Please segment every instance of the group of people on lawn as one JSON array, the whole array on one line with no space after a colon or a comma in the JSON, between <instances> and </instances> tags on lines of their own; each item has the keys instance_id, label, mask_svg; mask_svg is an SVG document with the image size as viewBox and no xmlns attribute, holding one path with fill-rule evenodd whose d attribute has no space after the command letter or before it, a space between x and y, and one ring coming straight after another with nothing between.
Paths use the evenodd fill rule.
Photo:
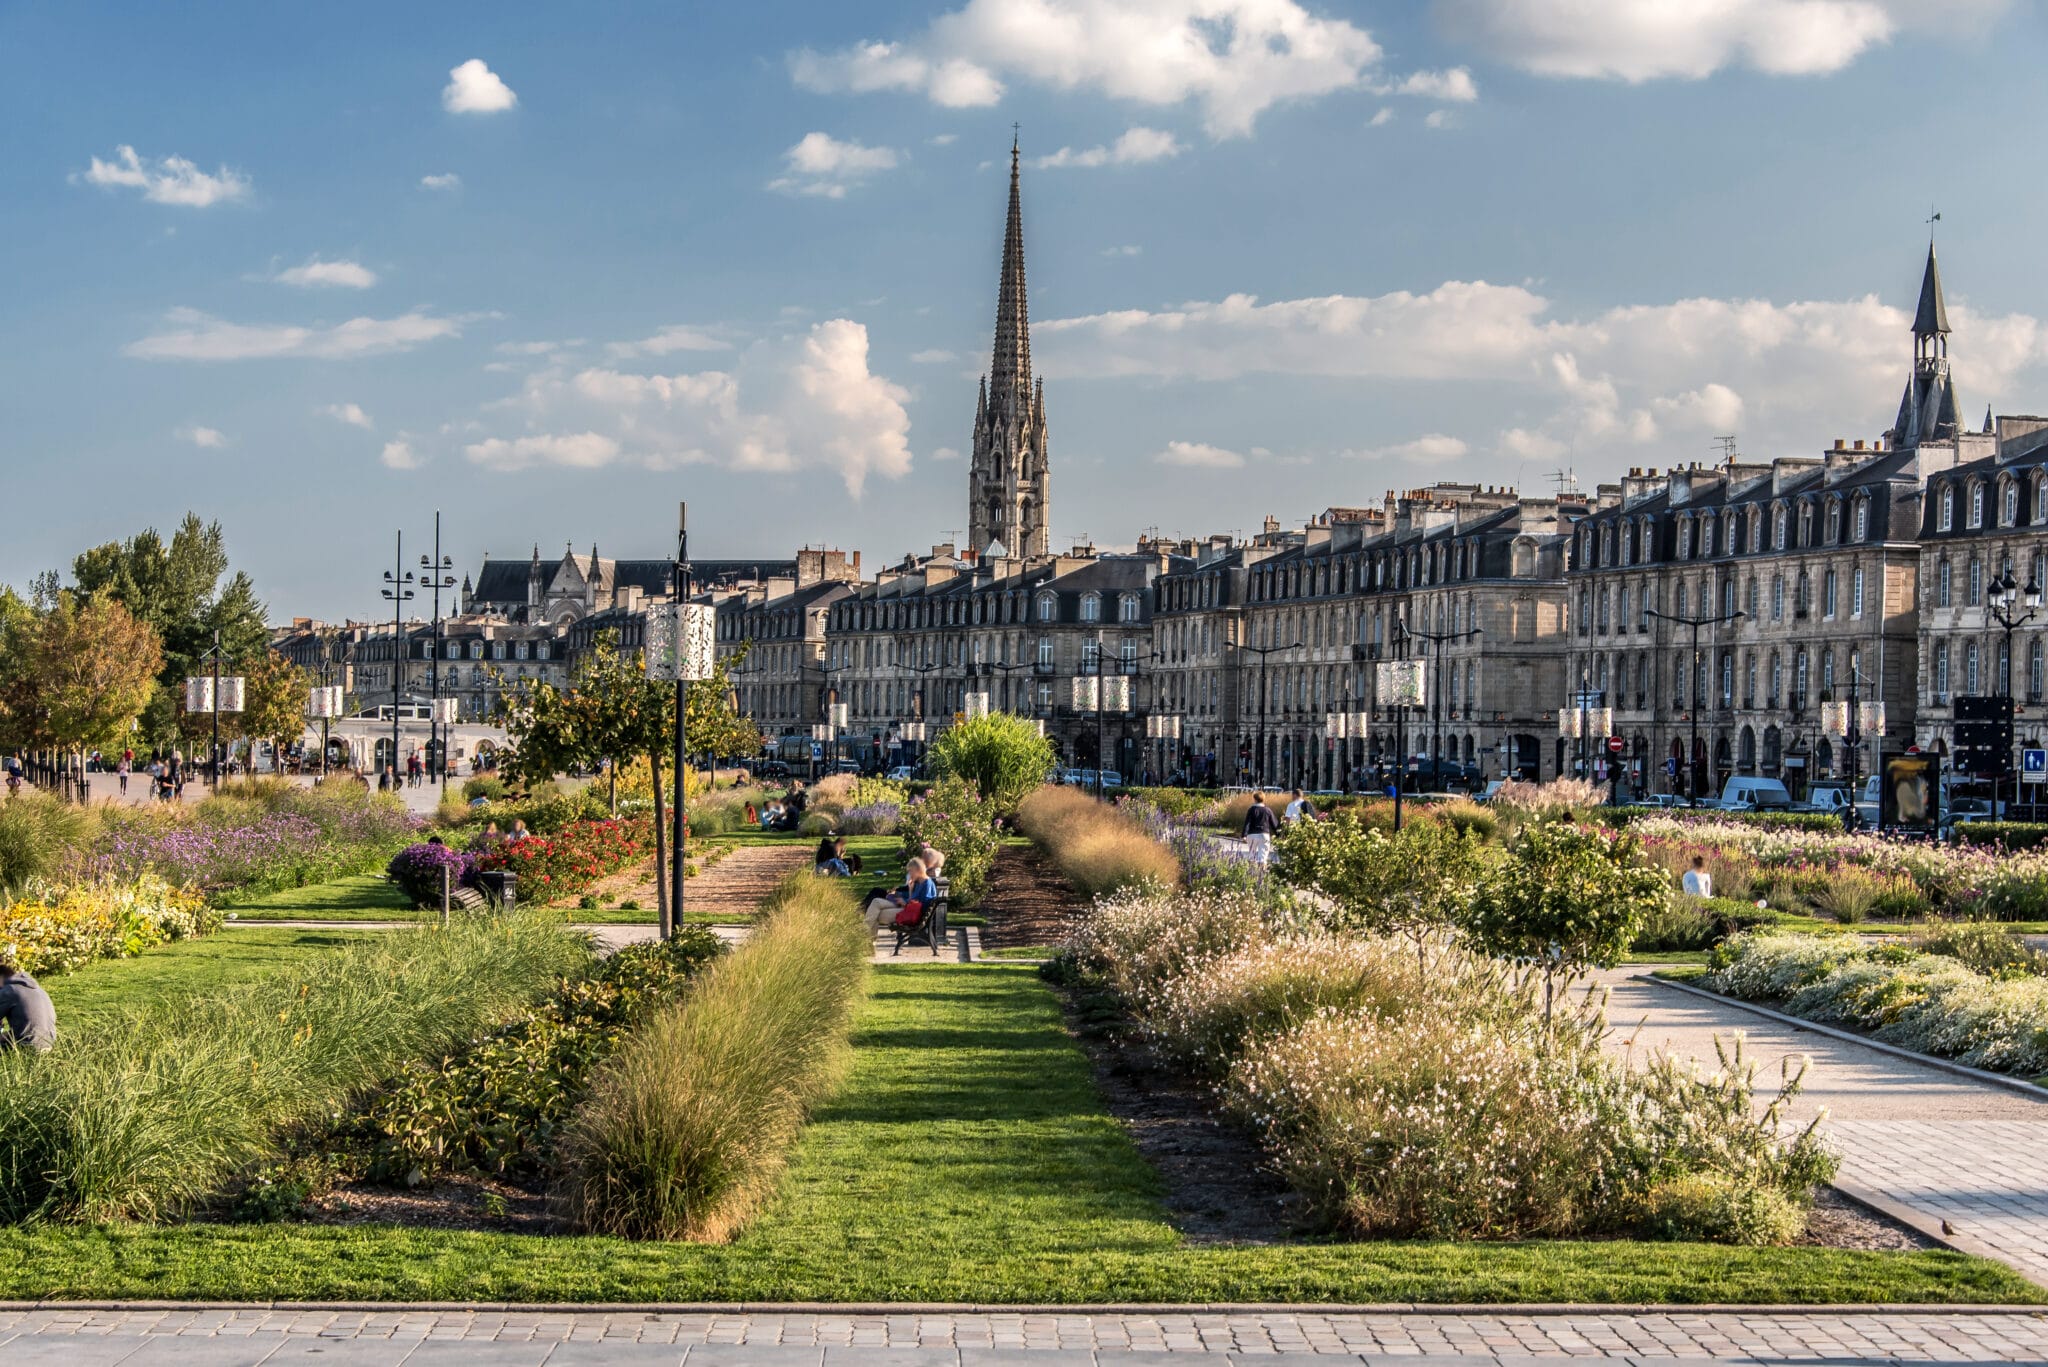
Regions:
<instances>
[{"instance_id":1,"label":"group of people on lawn","mask_svg":"<svg viewBox=\"0 0 2048 1367\"><path fill-rule=\"evenodd\" d=\"M871 933L886 921L901 925L915 925L940 896L937 882L946 857L927 842L907 862L902 884L895 887L877 886L863 898L862 915ZM847 852L845 836L830 834L822 838L814 859L815 871L819 876L850 878L861 872L861 856Z\"/></svg>"}]
</instances>

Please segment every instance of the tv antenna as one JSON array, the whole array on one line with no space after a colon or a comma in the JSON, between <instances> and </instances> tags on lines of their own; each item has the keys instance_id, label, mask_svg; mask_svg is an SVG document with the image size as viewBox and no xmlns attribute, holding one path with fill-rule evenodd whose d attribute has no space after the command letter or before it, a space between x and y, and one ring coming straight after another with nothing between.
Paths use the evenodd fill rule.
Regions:
<instances>
[{"instance_id":1,"label":"tv antenna","mask_svg":"<svg viewBox=\"0 0 2048 1367\"><path fill-rule=\"evenodd\" d=\"M1556 496L1561 498L1567 491L1578 492L1578 484L1574 469L1562 468L1551 472L1547 477L1554 487Z\"/></svg>"},{"instance_id":2,"label":"tv antenna","mask_svg":"<svg viewBox=\"0 0 2048 1367\"><path fill-rule=\"evenodd\" d=\"M1732 463L1738 457L1737 438L1736 434L1726 434L1711 438L1712 443L1720 448L1724 462Z\"/></svg>"}]
</instances>

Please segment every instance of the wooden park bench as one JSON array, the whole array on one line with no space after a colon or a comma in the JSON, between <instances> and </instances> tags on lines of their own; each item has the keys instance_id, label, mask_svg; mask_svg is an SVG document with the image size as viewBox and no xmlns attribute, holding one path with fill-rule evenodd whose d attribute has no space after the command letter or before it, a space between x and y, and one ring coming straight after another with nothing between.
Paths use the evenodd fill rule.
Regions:
<instances>
[{"instance_id":1,"label":"wooden park bench","mask_svg":"<svg viewBox=\"0 0 2048 1367\"><path fill-rule=\"evenodd\" d=\"M922 908L919 920L909 924L891 924L896 936L892 956L899 954L906 944L923 944L930 948L935 959L939 957L943 946L947 943L946 923L950 907L950 886L947 880L937 879L938 895L929 905Z\"/></svg>"}]
</instances>

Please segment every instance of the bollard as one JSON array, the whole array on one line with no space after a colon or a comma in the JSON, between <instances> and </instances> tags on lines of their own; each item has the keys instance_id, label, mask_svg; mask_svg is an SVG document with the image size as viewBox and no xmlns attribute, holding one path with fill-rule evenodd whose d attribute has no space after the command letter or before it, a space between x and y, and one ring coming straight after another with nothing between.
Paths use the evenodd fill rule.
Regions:
<instances>
[{"instance_id":1,"label":"bollard","mask_svg":"<svg viewBox=\"0 0 2048 1367\"><path fill-rule=\"evenodd\" d=\"M448 925L450 917L451 879L451 869L443 863L440 870L441 876L441 921L444 928Z\"/></svg>"}]
</instances>

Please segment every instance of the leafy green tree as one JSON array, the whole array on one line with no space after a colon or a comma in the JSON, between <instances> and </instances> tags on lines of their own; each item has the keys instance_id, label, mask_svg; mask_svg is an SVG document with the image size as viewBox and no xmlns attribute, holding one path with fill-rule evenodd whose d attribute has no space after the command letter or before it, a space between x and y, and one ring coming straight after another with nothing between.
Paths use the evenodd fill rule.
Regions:
<instances>
[{"instance_id":1,"label":"leafy green tree","mask_svg":"<svg viewBox=\"0 0 2048 1367\"><path fill-rule=\"evenodd\" d=\"M1624 832L1611 836L1590 826L1561 821L1527 826L1508 846L1507 856L1488 871L1470 905L1466 926L1474 941L1494 955L1536 963L1545 976L1545 1019L1549 1021L1556 989L1590 968L1611 968L1621 960L1648 916L1665 904L1667 889L1663 872L1648 863L1636 838Z\"/></svg>"},{"instance_id":2,"label":"leafy green tree","mask_svg":"<svg viewBox=\"0 0 2048 1367\"><path fill-rule=\"evenodd\" d=\"M934 777L957 777L975 785L1003 816L1012 815L1023 798L1042 784L1055 761L1051 745L1030 720L1009 714L994 712L966 719L942 731L929 747L926 758Z\"/></svg>"},{"instance_id":3,"label":"leafy green tree","mask_svg":"<svg viewBox=\"0 0 2048 1367\"><path fill-rule=\"evenodd\" d=\"M178 731L178 698L184 678L199 673L199 657L213 645L217 631L227 659L249 659L267 647L264 609L246 572L231 572L221 524L204 522L189 512L168 542L152 527L122 542L110 542L81 553L73 563L74 591L82 602L114 600L155 631L163 646L158 690L142 719L143 731L151 742L170 740Z\"/></svg>"},{"instance_id":4,"label":"leafy green tree","mask_svg":"<svg viewBox=\"0 0 2048 1367\"><path fill-rule=\"evenodd\" d=\"M1342 811L1328 821L1298 821L1284 826L1274 843L1274 874L1284 883L1323 895L1330 905L1321 918L1333 928L1406 937L1414 944L1419 965L1426 973L1429 943L1457 930L1487 864L1486 848L1476 836L1435 820L1415 820L1396 833L1362 827L1352 812Z\"/></svg>"},{"instance_id":5,"label":"leafy green tree","mask_svg":"<svg viewBox=\"0 0 2048 1367\"><path fill-rule=\"evenodd\" d=\"M235 720L235 733L245 738L270 742L276 756L304 733L306 709L310 685L305 673L279 652L266 649L236 666L234 672L245 677L244 710ZM253 771L254 755L250 756Z\"/></svg>"},{"instance_id":6,"label":"leafy green tree","mask_svg":"<svg viewBox=\"0 0 2048 1367\"><path fill-rule=\"evenodd\" d=\"M132 725L150 701L162 652L156 633L115 601L80 603L71 593L60 593L54 605L22 616L7 608L5 666L0 672L0 708L4 708L4 731L8 744L61 750L112 749L126 745Z\"/></svg>"}]
</instances>

